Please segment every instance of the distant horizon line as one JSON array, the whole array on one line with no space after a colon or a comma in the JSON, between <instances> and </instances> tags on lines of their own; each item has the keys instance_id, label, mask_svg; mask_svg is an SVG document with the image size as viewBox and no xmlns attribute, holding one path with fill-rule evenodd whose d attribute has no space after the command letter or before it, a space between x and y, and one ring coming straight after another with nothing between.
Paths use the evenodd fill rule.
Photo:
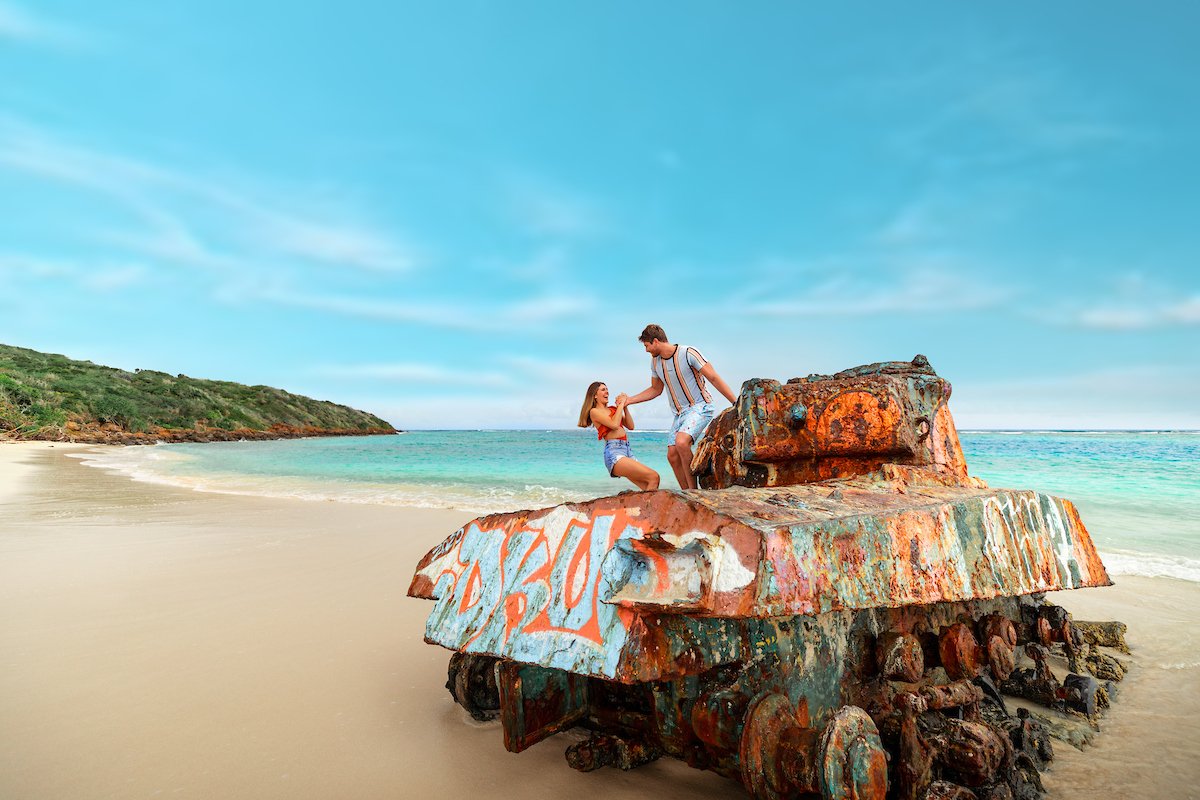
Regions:
<instances>
[{"instance_id":1,"label":"distant horizon line","mask_svg":"<svg viewBox=\"0 0 1200 800\"><path fill-rule=\"evenodd\" d=\"M1023 427L1019 428L960 428L957 433L1179 433L1200 434L1200 428L1079 428L1061 429ZM551 432L560 431L578 431L582 433L590 433L592 429L575 427L549 428L542 426L497 428L423 428L413 427L396 429L398 433L413 432L490 432L535 431ZM637 434L650 433L667 433L669 429L637 429L629 432Z\"/></svg>"}]
</instances>

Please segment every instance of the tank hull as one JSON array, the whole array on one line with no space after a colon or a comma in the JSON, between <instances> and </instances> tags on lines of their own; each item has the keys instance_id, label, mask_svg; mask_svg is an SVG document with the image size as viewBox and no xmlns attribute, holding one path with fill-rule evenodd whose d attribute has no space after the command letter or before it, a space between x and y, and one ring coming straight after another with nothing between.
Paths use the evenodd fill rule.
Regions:
<instances>
[{"instance_id":1,"label":"tank hull","mask_svg":"<svg viewBox=\"0 0 1200 800\"><path fill-rule=\"evenodd\" d=\"M1107 695L1085 669L1121 672L1123 666L1090 653L1064 610L1042 602L1044 592L1109 585L1111 581L1073 504L1038 491L992 488L969 476L947 403L951 387L921 357L788 381L748 380L735 406L715 419L692 461L703 490L629 493L550 508L479 517L454 533L420 560L408 594L433 601L424 639L454 651L447 685L456 701L478 719L500 717L506 748L517 753L560 731L584 727L591 735L569 746L566 759L575 769L630 768L665 754L738 780L757 798L1031 800L1042 796L1039 771L1052 754L1044 729L1025 713L1009 714L1001 691L1094 717ZM1061 681L1048 665L1052 650L1073 670Z\"/></svg>"},{"instance_id":2,"label":"tank hull","mask_svg":"<svg viewBox=\"0 0 1200 800\"><path fill-rule=\"evenodd\" d=\"M919 481L920 469L773 489L732 488L718 491L632 493L539 511L494 515L473 520L428 554L418 567L408 594L436 601L426 626L425 640L457 651L498 657L626 683L695 675L724 663L750 658L738 620L935 604L1106 585L1111 582L1072 503L1036 492L955 487Z\"/></svg>"}]
</instances>

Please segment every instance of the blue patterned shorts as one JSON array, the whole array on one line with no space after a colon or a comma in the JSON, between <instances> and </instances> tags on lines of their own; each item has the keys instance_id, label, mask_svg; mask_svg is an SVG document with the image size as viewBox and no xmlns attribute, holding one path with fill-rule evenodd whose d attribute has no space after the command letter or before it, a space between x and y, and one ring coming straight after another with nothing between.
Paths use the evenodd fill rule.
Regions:
<instances>
[{"instance_id":1,"label":"blue patterned shorts","mask_svg":"<svg viewBox=\"0 0 1200 800\"><path fill-rule=\"evenodd\" d=\"M674 438L677 433L685 433L691 437L693 443L699 440L715 416L715 406L711 403L697 403L680 410L675 417L669 432L668 446L674 445Z\"/></svg>"},{"instance_id":2,"label":"blue patterned shorts","mask_svg":"<svg viewBox=\"0 0 1200 800\"><path fill-rule=\"evenodd\" d=\"M619 459L623 457L632 457L630 445L628 439L619 439L615 440L605 440L603 455L605 465L611 477L618 477L613 474L614 466Z\"/></svg>"}]
</instances>

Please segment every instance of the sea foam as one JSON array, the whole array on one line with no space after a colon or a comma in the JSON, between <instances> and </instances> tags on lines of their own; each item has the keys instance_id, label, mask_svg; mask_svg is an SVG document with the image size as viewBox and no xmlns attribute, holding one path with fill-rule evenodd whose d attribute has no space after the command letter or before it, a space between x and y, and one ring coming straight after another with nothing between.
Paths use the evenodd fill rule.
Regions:
<instances>
[{"instance_id":1,"label":"sea foam","mask_svg":"<svg viewBox=\"0 0 1200 800\"><path fill-rule=\"evenodd\" d=\"M1200 582L1200 560L1184 557L1122 551L1120 552L1101 552L1100 555L1110 575L1127 575L1151 577L1165 577L1194 582Z\"/></svg>"},{"instance_id":2,"label":"sea foam","mask_svg":"<svg viewBox=\"0 0 1200 800\"><path fill-rule=\"evenodd\" d=\"M176 471L194 457L167 446L144 446L71 454L85 465L117 473L136 481L186 489L199 492L313 501L400 506L418 508L451 508L478 513L496 513L549 506L592 499L596 494L547 485L527 483L519 487L461 484L373 483L329 479L318 480L278 475L250 475L226 472L189 473Z\"/></svg>"}]
</instances>

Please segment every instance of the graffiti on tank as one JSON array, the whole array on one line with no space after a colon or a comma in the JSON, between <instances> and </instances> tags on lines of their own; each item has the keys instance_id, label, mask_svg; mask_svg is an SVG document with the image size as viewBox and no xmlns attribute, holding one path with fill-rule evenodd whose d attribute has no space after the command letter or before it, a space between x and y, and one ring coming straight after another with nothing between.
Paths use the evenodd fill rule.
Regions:
<instances>
[{"instance_id":1,"label":"graffiti on tank","mask_svg":"<svg viewBox=\"0 0 1200 800\"><path fill-rule=\"evenodd\" d=\"M471 522L430 567L441 567L434 580L440 625L452 628L436 631L438 641L448 637L463 649L496 652L524 648L516 641L525 637L567 639L571 645L599 650L605 646L605 633L615 624L626 630L632 614L601 602L601 588L609 583L600 570L605 556L619 538L641 538L648 530L647 524L622 509L594 516L552 515L510 527L482 528Z\"/></svg>"}]
</instances>

